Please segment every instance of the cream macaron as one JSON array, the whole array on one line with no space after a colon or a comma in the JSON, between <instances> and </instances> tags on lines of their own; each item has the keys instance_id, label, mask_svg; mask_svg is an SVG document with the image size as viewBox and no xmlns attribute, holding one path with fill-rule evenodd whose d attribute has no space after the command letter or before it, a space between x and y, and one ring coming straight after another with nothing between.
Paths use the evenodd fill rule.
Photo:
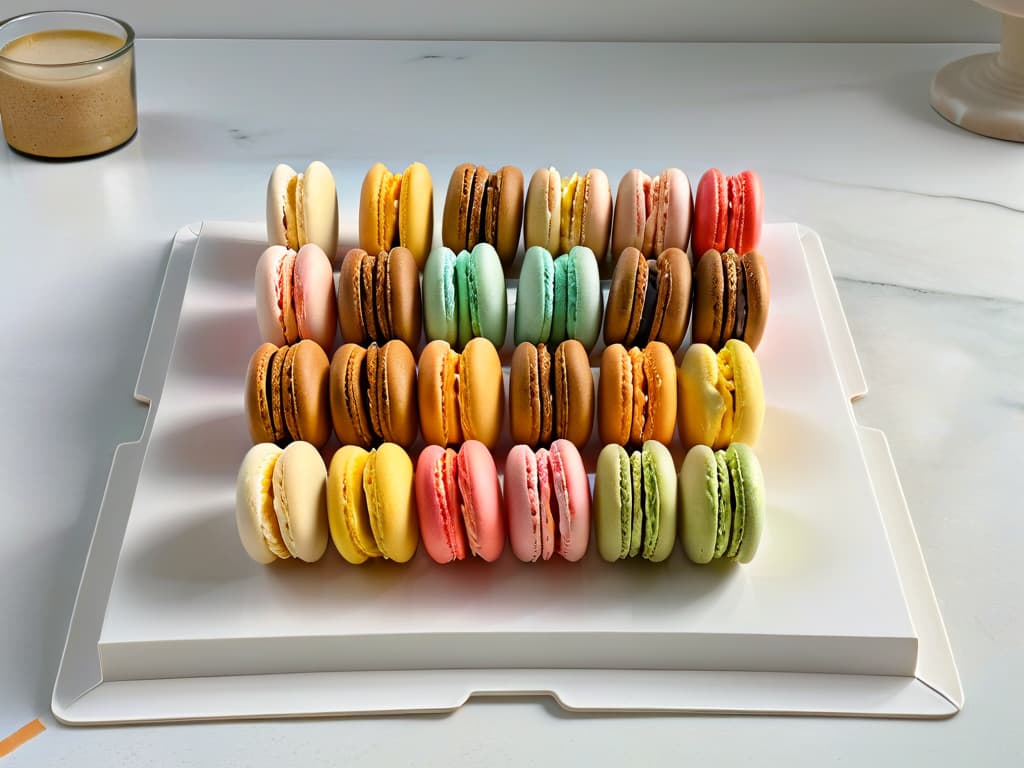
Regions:
<instances>
[{"instance_id":1,"label":"cream macaron","mask_svg":"<svg viewBox=\"0 0 1024 768\"><path fill-rule=\"evenodd\" d=\"M334 177L327 165L319 161L313 161L302 174L285 164L275 166L268 183L266 210L268 244L281 245L296 250L309 243L316 243L333 262L337 260L339 224L338 198Z\"/></svg>"}]
</instances>

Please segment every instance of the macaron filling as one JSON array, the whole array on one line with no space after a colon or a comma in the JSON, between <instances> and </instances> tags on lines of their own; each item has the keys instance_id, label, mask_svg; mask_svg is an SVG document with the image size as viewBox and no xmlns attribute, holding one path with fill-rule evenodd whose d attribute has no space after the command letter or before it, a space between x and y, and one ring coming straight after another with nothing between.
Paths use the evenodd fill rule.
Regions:
<instances>
[{"instance_id":1,"label":"macaron filling","mask_svg":"<svg viewBox=\"0 0 1024 768\"><path fill-rule=\"evenodd\" d=\"M618 558L623 560L630 552L632 539L633 517L633 511L632 498L633 494L630 457L625 450L619 447L617 452L620 511L620 531L621 541Z\"/></svg>"},{"instance_id":2,"label":"macaron filling","mask_svg":"<svg viewBox=\"0 0 1024 768\"><path fill-rule=\"evenodd\" d=\"M458 481L456 453L452 450L446 448L433 467L434 488L441 520L441 526L453 560L463 560L466 556L465 545L459 529Z\"/></svg>"},{"instance_id":3,"label":"macaron filling","mask_svg":"<svg viewBox=\"0 0 1024 768\"><path fill-rule=\"evenodd\" d=\"M643 506L642 451L634 451L629 458L629 462L631 490L631 525L629 549L629 557L636 557L641 550L643 529Z\"/></svg>"},{"instance_id":4,"label":"macaron filling","mask_svg":"<svg viewBox=\"0 0 1024 768\"><path fill-rule=\"evenodd\" d=\"M658 291L659 285L658 272L655 262L649 260L647 277L639 323L635 340L630 342L639 346L644 346L649 342L658 303Z\"/></svg>"},{"instance_id":5,"label":"macaron filling","mask_svg":"<svg viewBox=\"0 0 1024 768\"><path fill-rule=\"evenodd\" d=\"M734 506L729 472L724 451L716 451L714 455L718 490L717 495L717 514L716 537L713 558L719 558L725 555L730 546L733 527L732 523Z\"/></svg>"},{"instance_id":6,"label":"macaron filling","mask_svg":"<svg viewBox=\"0 0 1024 768\"><path fill-rule=\"evenodd\" d=\"M642 507L644 520L642 544L642 554L645 559L651 559L654 554L659 538L660 508L660 496L658 490L657 471L653 454L647 450L641 451L642 491Z\"/></svg>"},{"instance_id":7,"label":"macaron filling","mask_svg":"<svg viewBox=\"0 0 1024 768\"><path fill-rule=\"evenodd\" d=\"M728 510L731 514L732 528L729 540L729 545L725 553L728 558L736 558L739 554L744 534L745 514L746 509L744 487L744 480L739 463L739 458L734 449L719 453L723 455L730 479L731 491Z\"/></svg>"}]
</instances>

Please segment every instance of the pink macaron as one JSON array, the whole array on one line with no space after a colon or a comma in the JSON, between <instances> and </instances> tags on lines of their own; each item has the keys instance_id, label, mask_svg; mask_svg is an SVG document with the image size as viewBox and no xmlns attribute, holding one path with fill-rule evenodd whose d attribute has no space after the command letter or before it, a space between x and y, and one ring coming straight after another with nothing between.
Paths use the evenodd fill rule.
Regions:
<instances>
[{"instance_id":1,"label":"pink macaron","mask_svg":"<svg viewBox=\"0 0 1024 768\"><path fill-rule=\"evenodd\" d=\"M693 199L689 179L683 171L677 168L669 168L653 178L638 169L632 169L623 176L618 187L614 212L612 246L615 259L628 247L635 247L650 259L656 259L664 250L675 247L685 251L689 244L693 211Z\"/></svg>"},{"instance_id":2,"label":"pink macaron","mask_svg":"<svg viewBox=\"0 0 1024 768\"><path fill-rule=\"evenodd\" d=\"M311 243L302 247L297 253L283 246L277 245L266 248L257 263L255 281L257 320L262 340L280 346L294 343L302 339L310 339L316 342L329 354L332 348L337 326L337 309L335 297L333 273L329 259L319 246Z\"/></svg>"},{"instance_id":3,"label":"pink macaron","mask_svg":"<svg viewBox=\"0 0 1024 768\"><path fill-rule=\"evenodd\" d=\"M430 557L440 564L465 559L467 553L466 536L461 515L457 476L457 454L453 449L430 445L423 449L418 458L415 475L415 491L421 538Z\"/></svg>"},{"instance_id":4,"label":"pink macaron","mask_svg":"<svg viewBox=\"0 0 1024 768\"><path fill-rule=\"evenodd\" d=\"M706 251L712 249L724 252L731 248L741 255L757 250L761 236L764 201L764 193L759 176L755 172L747 170L733 176L727 176L716 168L711 168L703 174L697 188L694 216L692 257L698 262Z\"/></svg>"},{"instance_id":5,"label":"pink macaron","mask_svg":"<svg viewBox=\"0 0 1024 768\"><path fill-rule=\"evenodd\" d=\"M591 499L589 481L579 452L573 443L559 438L547 449L540 449L535 453L524 445L515 446L508 454L505 467L505 487L506 511L513 552L522 562L535 562L539 559L548 560L555 551L568 561L579 561L585 554L589 545Z\"/></svg>"},{"instance_id":6,"label":"pink macaron","mask_svg":"<svg viewBox=\"0 0 1024 768\"><path fill-rule=\"evenodd\" d=\"M469 547L473 554L487 561L495 561L500 557L504 549L506 538L502 494L493 457L486 445L476 440L470 440L463 443L457 455L457 479L463 516Z\"/></svg>"}]
</instances>

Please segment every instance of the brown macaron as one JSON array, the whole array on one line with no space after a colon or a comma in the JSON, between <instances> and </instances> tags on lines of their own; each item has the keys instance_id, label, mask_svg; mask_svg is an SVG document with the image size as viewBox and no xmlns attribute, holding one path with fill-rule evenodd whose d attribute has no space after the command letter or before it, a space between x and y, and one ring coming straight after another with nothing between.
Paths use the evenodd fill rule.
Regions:
<instances>
[{"instance_id":1,"label":"brown macaron","mask_svg":"<svg viewBox=\"0 0 1024 768\"><path fill-rule=\"evenodd\" d=\"M450 445L473 439L480 441L493 450L501 431L504 418L505 394L501 364L496 348L488 339L479 337L470 340L461 354L455 352L445 340L436 340L427 344L420 356L417 381L420 421L424 440L429 444Z\"/></svg>"},{"instance_id":2,"label":"brown macaron","mask_svg":"<svg viewBox=\"0 0 1024 768\"><path fill-rule=\"evenodd\" d=\"M451 177L446 196L442 224L442 243L456 253L471 249L480 242L486 242L494 246L502 262L508 264L514 260L518 247L522 227L524 182L521 171L513 166L505 166L492 174L486 167L465 163L456 167Z\"/></svg>"},{"instance_id":3,"label":"brown macaron","mask_svg":"<svg viewBox=\"0 0 1024 768\"><path fill-rule=\"evenodd\" d=\"M277 347L271 344L262 344L250 359L246 383L245 404L250 434L254 443L265 442L286 443L296 440L308 441L320 449L328 441L331 429L328 396L328 377L329 365L323 349L316 342L305 340L290 346Z\"/></svg>"},{"instance_id":4,"label":"brown macaron","mask_svg":"<svg viewBox=\"0 0 1024 768\"><path fill-rule=\"evenodd\" d=\"M671 350L663 342L653 341L642 349L635 347L627 350L621 343L607 346L602 356L598 387L598 427L602 444L640 445L648 439L667 444L671 442L677 415L677 393L675 364Z\"/></svg>"},{"instance_id":5,"label":"brown macaron","mask_svg":"<svg viewBox=\"0 0 1024 768\"><path fill-rule=\"evenodd\" d=\"M547 346L523 342L517 346L512 359L509 377L509 415L511 436L514 442L533 446L546 445L556 438L566 439L582 448L589 440L592 431L594 414L594 382L588 356L582 344L576 340L568 340L558 345L553 356Z\"/></svg>"},{"instance_id":6,"label":"brown macaron","mask_svg":"<svg viewBox=\"0 0 1024 768\"><path fill-rule=\"evenodd\" d=\"M380 346L373 342L367 349L353 343L345 343L335 352L330 369L330 400L332 423L341 443L370 447L381 442L393 442L405 447L410 447L417 437L418 424L415 359L406 343L396 339Z\"/></svg>"},{"instance_id":7,"label":"brown macaron","mask_svg":"<svg viewBox=\"0 0 1024 768\"><path fill-rule=\"evenodd\" d=\"M691 268L686 253L677 248L666 249L657 260L647 260L637 248L627 247L616 263L610 287L604 323L604 343L645 346L649 341L662 341L674 352L682 343L689 323L691 287Z\"/></svg>"},{"instance_id":8,"label":"brown macaron","mask_svg":"<svg viewBox=\"0 0 1024 768\"><path fill-rule=\"evenodd\" d=\"M755 350L764 335L770 301L770 288L767 269L763 258L756 250L740 256L730 249L724 253L710 249L699 260L694 280L693 317L693 342L707 344L717 351L731 338L742 340Z\"/></svg>"},{"instance_id":9,"label":"brown macaron","mask_svg":"<svg viewBox=\"0 0 1024 768\"><path fill-rule=\"evenodd\" d=\"M366 344L372 341L382 344L393 339L400 339L411 348L416 347L420 341L422 317L418 267L412 253L407 248L397 247L374 255L358 248L351 249L343 260L339 276L338 299L338 313L343 339L348 342Z\"/></svg>"}]
</instances>

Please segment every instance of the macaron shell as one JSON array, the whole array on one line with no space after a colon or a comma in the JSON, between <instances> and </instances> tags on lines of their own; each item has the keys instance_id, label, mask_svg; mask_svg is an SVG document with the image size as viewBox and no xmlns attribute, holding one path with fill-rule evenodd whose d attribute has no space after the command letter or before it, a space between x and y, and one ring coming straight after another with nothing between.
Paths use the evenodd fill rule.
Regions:
<instances>
[{"instance_id":1,"label":"macaron shell","mask_svg":"<svg viewBox=\"0 0 1024 768\"><path fill-rule=\"evenodd\" d=\"M475 165L468 163L461 163L453 170L446 193L442 217L442 242L445 247L456 251L460 251L466 248L466 240L465 223L468 218L468 203L470 195L470 188L475 170Z\"/></svg>"},{"instance_id":2,"label":"macaron shell","mask_svg":"<svg viewBox=\"0 0 1024 768\"><path fill-rule=\"evenodd\" d=\"M729 468L733 491L737 498L737 508L743 510L743 527L742 536L735 559L741 563L749 563L755 556L761 540L764 526L766 506L763 473L759 462L753 451L744 443L732 443L726 451L726 462Z\"/></svg>"},{"instance_id":3,"label":"macaron shell","mask_svg":"<svg viewBox=\"0 0 1024 768\"><path fill-rule=\"evenodd\" d=\"M554 262L550 253L541 246L534 246L526 250L520 270L514 318L514 342L518 345L525 341L533 344L546 343L550 338L554 307Z\"/></svg>"},{"instance_id":4,"label":"macaron shell","mask_svg":"<svg viewBox=\"0 0 1024 768\"><path fill-rule=\"evenodd\" d=\"M657 258L657 303L651 332L652 338L666 344L673 353L680 347L685 337L690 318L691 286L692 273L689 259L685 251L677 248L668 248Z\"/></svg>"},{"instance_id":5,"label":"macaron shell","mask_svg":"<svg viewBox=\"0 0 1024 768\"><path fill-rule=\"evenodd\" d=\"M651 341L643 350L643 368L647 392L647 402L644 424L641 441L652 440L666 444L670 443L677 423L677 400L678 396L675 364L672 352L664 343Z\"/></svg>"},{"instance_id":6,"label":"macaron shell","mask_svg":"<svg viewBox=\"0 0 1024 768\"><path fill-rule=\"evenodd\" d=\"M628 553L628 557L636 557L641 552L645 518L643 503L643 483L642 450L635 450L629 456L631 492L631 516L630 537Z\"/></svg>"},{"instance_id":7,"label":"macaron shell","mask_svg":"<svg viewBox=\"0 0 1024 768\"><path fill-rule=\"evenodd\" d=\"M272 403L268 393L267 379L270 373L271 358L279 348L272 343L262 343L251 356L247 369L245 391L245 408L250 436L254 443L275 442L280 438L274 431L272 412Z\"/></svg>"},{"instance_id":8,"label":"macaron shell","mask_svg":"<svg viewBox=\"0 0 1024 768\"><path fill-rule=\"evenodd\" d=\"M538 356L538 347L528 342L523 342L516 347L512 357L509 376L509 420L511 437L514 442L534 446L540 441L543 408Z\"/></svg>"},{"instance_id":9,"label":"macaron shell","mask_svg":"<svg viewBox=\"0 0 1024 768\"><path fill-rule=\"evenodd\" d=\"M320 161L313 161L306 169L302 176L299 192L302 198L301 203L305 240L298 245L303 246L310 243L317 245L331 261L335 260L338 247L339 220L337 190L333 175L327 165Z\"/></svg>"},{"instance_id":10,"label":"macaron shell","mask_svg":"<svg viewBox=\"0 0 1024 768\"><path fill-rule=\"evenodd\" d=\"M499 356L493 344L485 338L475 338L470 341L463 352L459 364L458 406L462 432L466 440L476 440L493 450L501 433L505 404L503 376Z\"/></svg>"},{"instance_id":11,"label":"macaron shell","mask_svg":"<svg viewBox=\"0 0 1024 768\"><path fill-rule=\"evenodd\" d=\"M280 300L281 284L281 268L284 257L289 250L283 245L272 245L263 252L257 262L255 276L256 315L260 336L264 341L280 346L286 344L283 325L284 321Z\"/></svg>"},{"instance_id":12,"label":"macaron shell","mask_svg":"<svg viewBox=\"0 0 1024 768\"><path fill-rule=\"evenodd\" d=\"M293 301L299 337L313 340L327 352L331 351L338 325L333 272L330 260L319 245L311 243L301 247L295 258L293 277Z\"/></svg>"},{"instance_id":13,"label":"macaron shell","mask_svg":"<svg viewBox=\"0 0 1024 768\"><path fill-rule=\"evenodd\" d=\"M751 251L742 256L741 263L746 283L746 319L743 340L755 351L763 337L767 322L770 299L770 285L767 268L764 259L758 251Z\"/></svg>"},{"instance_id":14,"label":"macaron shell","mask_svg":"<svg viewBox=\"0 0 1024 768\"><path fill-rule=\"evenodd\" d=\"M363 483L371 527L375 541L382 556L399 563L407 562L414 556L419 540L419 533L413 488L414 472L411 460L403 448L393 443L385 443L371 453L363 472Z\"/></svg>"},{"instance_id":15,"label":"macaron shell","mask_svg":"<svg viewBox=\"0 0 1024 768\"><path fill-rule=\"evenodd\" d=\"M470 285L474 278L471 254L463 249L457 256L455 262L455 282L456 312L458 332L458 348L463 348L469 340L475 336L474 329L474 322L473 304Z\"/></svg>"},{"instance_id":16,"label":"macaron shell","mask_svg":"<svg viewBox=\"0 0 1024 768\"><path fill-rule=\"evenodd\" d=\"M352 248L344 256L339 273L337 304L337 314L343 340L359 344L365 344L370 340L362 316L362 262L369 255L362 248Z\"/></svg>"},{"instance_id":17,"label":"macaron shell","mask_svg":"<svg viewBox=\"0 0 1024 768\"><path fill-rule=\"evenodd\" d=\"M553 283L552 320L548 343L555 347L567 338L568 294L568 258L564 255L554 260L553 265L554 272Z\"/></svg>"},{"instance_id":18,"label":"macaron shell","mask_svg":"<svg viewBox=\"0 0 1024 768\"><path fill-rule=\"evenodd\" d=\"M287 207L287 189L290 182L296 175L295 170L286 164L278 164L273 170L268 183L266 205L266 224L268 243L274 245L289 246L285 216L285 211ZM298 244L293 242L292 247L298 247Z\"/></svg>"},{"instance_id":19,"label":"macaron shell","mask_svg":"<svg viewBox=\"0 0 1024 768\"><path fill-rule=\"evenodd\" d=\"M500 349L504 343L506 334L508 311L508 303L504 273L501 261L495 248L486 242L475 245L470 255L469 290L469 304L471 316L477 319L471 325L479 327L479 334L493 343L495 347ZM460 332L463 327L460 319Z\"/></svg>"},{"instance_id":20,"label":"macaron shell","mask_svg":"<svg viewBox=\"0 0 1024 768\"><path fill-rule=\"evenodd\" d=\"M308 442L299 441L289 444L277 459L273 472L274 507L284 543L291 555L306 562L314 562L320 559L326 550L328 531L327 506L327 471L322 458L316 448Z\"/></svg>"},{"instance_id":21,"label":"macaron shell","mask_svg":"<svg viewBox=\"0 0 1024 768\"><path fill-rule=\"evenodd\" d=\"M293 439L303 440L311 443L318 448L322 448L330 438L331 426L329 387L329 377L330 363L322 348L313 341L303 340L292 346L285 360L284 381L284 403L286 419Z\"/></svg>"},{"instance_id":22,"label":"macaron shell","mask_svg":"<svg viewBox=\"0 0 1024 768\"><path fill-rule=\"evenodd\" d=\"M639 249L643 246L643 242L647 216L647 196L651 180L649 176L638 169L630 169L620 180L615 199L612 234L611 255L613 260L619 258L625 249L630 247Z\"/></svg>"},{"instance_id":23,"label":"macaron shell","mask_svg":"<svg viewBox=\"0 0 1024 768\"><path fill-rule=\"evenodd\" d=\"M464 249L471 250L479 243L487 240L482 234L485 210L485 201L490 173L487 168L481 165L475 168L470 185L470 196L465 210L467 215L464 227L466 244Z\"/></svg>"},{"instance_id":24,"label":"macaron shell","mask_svg":"<svg viewBox=\"0 0 1024 768\"><path fill-rule=\"evenodd\" d=\"M458 455L458 482L461 495L463 516L470 550L476 555L489 562L497 560L504 550L506 535L502 497L494 459L488 447L479 441L470 439L461 446Z\"/></svg>"},{"instance_id":25,"label":"macaron shell","mask_svg":"<svg viewBox=\"0 0 1024 768\"><path fill-rule=\"evenodd\" d=\"M459 365L459 355L453 351L447 341L437 340L427 344L419 356L417 378L417 390L421 430L425 443L440 445L457 444L462 441L462 431L456 394L456 375Z\"/></svg>"},{"instance_id":26,"label":"macaron shell","mask_svg":"<svg viewBox=\"0 0 1024 768\"><path fill-rule=\"evenodd\" d=\"M749 345L739 340L732 339L728 341L719 356L720 360L727 356L732 371L734 386L734 407L733 428L731 434L725 437L727 442L739 442L751 446L755 446L760 434L764 420L765 408L762 379L758 361Z\"/></svg>"},{"instance_id":27,"label":"macaron shell","mask_svg":"<svg viewBox=\"0 0 1024 768\"><path fill-rule=\"evenodd\" d=\"M639 295L641 307L648 274L647 260L635 246L625 246L616 262L610 285L604 320L604 340L606 345L618 343L631 344L640 322L640 312L633 312Z\"/></svg>"},{"instance_id":28,"label":"macaron shell","mask_svg":"<svg viewBox=\"0 0 1024 768\"><path fill-rule=\"evenodd\" d=\"M290 441L294 438L289 431L284 400L284 376L285 362L291 349L289 346L281 346L271 357L269 365L269 377L266 384L268 393L273 432L275 436L275 442Z\"/></svg>"},{"instance_id":29,"label":"macaron shell","mask_svg":"<svg viewBox=\"0 0 1024 768\"><path fill-rule=\"evenodd\" d=\"M656 201L649 216L645 238L645 254L650 258L656 258L667 248L678 248L685 251L690 241L691 225L693 209L693 199L689 180L685 173L676 168L668 168L657 177L654 183L657 189Z\"/></svg>"},{"instance_id":30,"label":"macaron shell","mask_svg":"<svg viewBox=\"0 0 1024 768\"><path fill-rule=\"evenodd\" d=\"M764 202L764 193L760 178L754 171L746 170L733 177L741 202L739 208L741 214L736 226L737 232L735 242L726 243L726 247L732 247L740 254L745 254L758 248L761 239Z\"/></svg>"},{"instance_id":31,"label":"macaron shell","mask_svg":"<svg viewBox=\"0 0 1024 768\"><path fill-rule=\"evenodd\" d=\"M277 459L283 451L272 443L259 443L250 448L244 457L237 476L236 487L236 522L241 542L248 555L255 561L262 564L268 564L279 558L289 558L290 554L281 539L280 529L273 506L272 487L272 476Z\"/></svg>"},{"instance_id":32,"label":"macaron shell","mask_svg":"<svg viewBox=\"0 0 1024 768\"><path fill-rule=\"evenodd\" d=\"M363 472L370 453L356 445L343 445L333 456L329 467L327 485L327 507L330 537L335 547L344 560L355 565L366 562L369 558L379 556L369 523L362 480Z\"/></svg>"},{"instance_id":33,"label":"macaron shell","mask_svg":"<svg viewBox=\"0 0 1024 768\"><path fill-rule=\"evenodd\" d=\"M388 213L394 210L394 195L397 186L394 177L383 163L375 163L365 175L361 189L359 213L359 246L372 255L391 248L394 240L395 216Z\"/></svg>"},{"instance_id":34,"label":"macaron shell","mask_svg":"<svg viewBox=\"0 0 1024 768\"><path fill-rule=\"evenodd\" d=\"M416 363L410 348L402 340L391 340L380 349L380 373L377 384L377 399L380 409L381 430L379 434L384 441L396 443L408 449L417 438L419 421L417 404Z\"/></svg>"},{"instance_id":35,"label":"macaron shell","mask_svg":"<svg viewBox=\"0 0 1024 768\"><path fill-rule=\"evenodd\" d=\"M423 163L415 162L408 167L403 174L399 199L399 244L411 252L419 268L423 266L429 254L433 238L433 192L432 181L429 171Z\"/></svg>"},{"instance_id":36,"label":"macaron shell","mask_svg":"<svg viewBox=\"0 0 1024 768\"><path fill-rule=\"evenodd\" d=\"M626 445L629 441L632 422L633 406L633 378L632 363L628 352L622 344L614 344L605 348L602 354L598 387L598 432L602 444L614 443L620 445Z\"/></svg>"},{"instance_id":37,"label":"macaron shell","mask_svg":"<svg viewBox=\"0 0 1024 768\"><path fill-rule=\"evenodd\" d=\"M518 250L522 228L524 179L521 170L514 166L504 166L496 173L498 196L497 230L494 245L503 264L512 264Z\"/></svg>"},{"instance_id":38,"label":"macaron shell","mask_svg":"<svg viewBox=\"0 0 1024 768\"><path fill-rule=\"evenodd\" d=\"M366 349L354 343L346 343L337 349L332 358L329 373L329 399L332 425L342 445L352 444L370 447L374 441L369 410L367 377L365 369Z\"/></svg>"},{"instance_id":39,"label":"macaron shell","mask_svg":"<svg viewBox=\"0 0 1024 768\"><path fill-rule=\"evenodd\" d=\"M430 255L424 268L422 286L422 309L427 341L443 340L452 345L456 344L458 339L458 307L456 291L456 255L451 249L443 247L434 250Z\"/></svg>"},{"instance_id":40,"label":"macaron shell","mask_svg":"<svg viewBox=\"0 0 1024 768\"><path fill-rule=\"evenodd\" d=\"M724 282L723 301L724 312L719 337L711 342L712 347L720 349L728 339L734 336L739 288L739 281L741 277L738 262L739 258L734 251L728 250L722 256L722 265Z\"/></svg>"},{"instance_id":41,"label":"macaron shell","mask_svg":"<svg viewBox=\"0 0 1024 768\"><path fill-rule=\"evenodd\" d=\"M612 200L609 179L601 169L590 169L582 181L583 191L576 194L584 194L583 217L580 239L575 245L581 245L590 248L598 260L604 260L607 254L611 234L612 214Z\"/></svg>"},{"instance_id":42,"label":"macaron shell","mask_svg":"<svg viewBox=\"0 0 1024 768\"><path fill-rule=\"evenodd\" d=\"M575 340L568 340L557 346L553 362L555 434L581 448L589 442L594 420L594 383L588 355L582 344ZM510 409L510 415L514 419L515 409Z\"/></svg>"},{"instance_id":43,"label":"macaron shell","mask_svg":"<svg viewBox=\"0 0 1024 768\"><path fill-rule=\"evenodd\" d=\"M553 168L540 168L535 171L531 178L527 191L524 212L524 244L526 248L541 246L553 254L557 254L559 250L561 218L561 181L558 171Z\"/></svg>"},{"instance_id":44,"label":"macaron shell","mask_svg":"<svg viewBox=\"0 0 1024 768\"><path fill-rule=\"evenodd\" d=\"M694 278L692 332L693 342L714 346L718 344L725 321L725 300L726 284L722 253L711 248L700 257Z\"/></svg>"},{"instance_id":45,"label":"macaron shell","mask_svg":"<svg viewBox=\"0 0 1024 768\"><path fill-rule=\"evenodd\" d=\"M627 557L631 535L632 515L632 488L628 453L620 446L613 443L604 446L598 456L595 472L593 506L593 511L599 554L608 563Z\"/></svg>"},{"instance_id":46,"label":"macaron shell","mask_svg":"<svg viewBox=\"0 0 1024 768\"><path fill-rule=\"evenodd\" d=\"M457 455L453 450L431 445L423 449L416 464L415 479L416 506L422 541L429 556L436 562L443 564L466 558L467 545L459 502L457 478Z\"/></svg>"},{"instance_id":47,"label":"macaron shell","mask_svg":"<svg viewBox=\"0 0 1024 768\"><path fill-rule=\"evenodd\" d=\"M696 343L690 346L684 355L677 374L678 386L678 408L679 434L683 447L688 449L696 445L713 446L719 434L726 410L726 402L717 388L718 376L718 359L714 351L706 344Z\"/></svg>"},{"instance_id":48,"label":"macaron shell","mask_svg":"<svg viewBox=\"0 0 1024 768\"><path fill-rule=\"evenodd\" d=\"M581 457L575 445L566 440L559 439L552 443L549 454L553 490L558 509L558 552L566 561L575 562L585 556L589 543L591 524L591 501L589 480Z\"/></svg>"},{"instance_id":49,"label":"macaron shell","mask_svg":"<svg viewBox=\"0 0 1024 768\"><path fill-rule=\"evenodd\" d=\"M575 246L568 255L567 274L567 298L566 327L567 337L579 340L589 353L594 347L601 332L604 306L599 270L595 254L588 246Z\"/></svg>"},{"instance_id":50,"label":"macaron shell","mask_svg":"<svg viewBox=\"0 0 1024 768\"><path fill-rule=\"evenodd\" d=\"M513 553L521 562L535 562L542 557L542 514L537 459L532 449L525 444L517 444L508 452L504 472L504 494L509 535Z\"/></svg>"},{"instance_id":51,"label":"macaron shell","mask_svg":"<svg viewBox=\"0 0 1024 768\"><path fill-rule=\"evenodd\" d=\"M726 176L716 168L711 168L703 174L699 182L695 198L692 237L693 252L698 258L710 249L721 251L726 249L726 237L728 221L728 197Z\"/></svg>"},{"instance_id":52,"label":"macaron shell","mask_svg":"<svg viewBox=\"0 0 1024 768\"><path fill-rule=\"evenodd\" d=\"M673 458L670 451L664 444L654 441L647 441L643 447L643 457L655 480L659 512L657 540L648 559L654 562L662 562L670 556L675 545L678 513L677 504L677 476Z\"/></svg>"},{"instance_id":53,"label":"macaron shell","mask_svg":"<svg viewBox=\"0 0 1024 768\"><path fill-rule=\"evenodd\" d=\"M416 348L420 342L423 318L420 288L419 266L412 252L406 248L396 247L389 253L387 260L386 303L390 325L390 334L392 339L399 339L411 348Z\"/></svg>"},{"instance_id":54,"label":"macaron shell","mask_svg":"<svg viewBox=\"0 0 1024 768\"><path fill-rule=\"evenodd\" d=\"M706 564L714 557L718 526L719 488L717 463L713 450L705 445L696 445L687 452L680 471L678 488L682 519L679 528L680 539L687 557L696 564Z\"/></svg>"}]
</instances>

